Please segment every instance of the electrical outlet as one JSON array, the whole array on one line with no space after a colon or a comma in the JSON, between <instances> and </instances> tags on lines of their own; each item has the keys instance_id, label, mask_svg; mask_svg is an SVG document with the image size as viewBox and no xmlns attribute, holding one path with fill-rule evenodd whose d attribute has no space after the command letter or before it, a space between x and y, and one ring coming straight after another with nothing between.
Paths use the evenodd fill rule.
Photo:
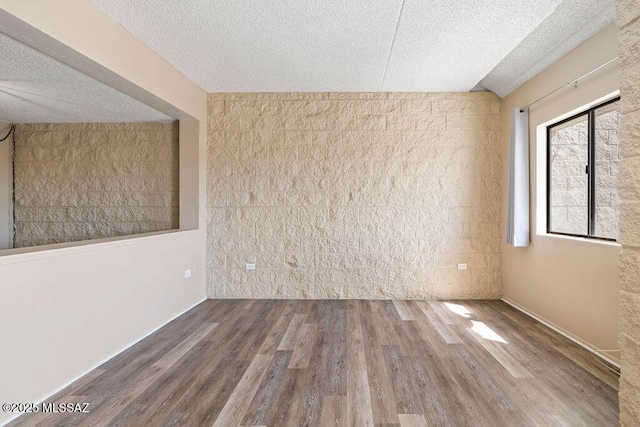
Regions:
<instances>
[{"instance_id":1,"label":"electrical outlet","mask_svg":"<svg viewBox=\"0 0 640 427\"><path fill-rule=\"evenodd\" d=\"M458 263L457 266L458 270L467 270L467 263Z\"/></svg>"},{"instance_id":2,"label":"electrical outlet","mask_svg":"<svg viewBox=\"0 0 640 427\"><path fill-rule=\"evenodd\" d=\"M188 278L191 277L191 269L189 269L184 271L184 278Z\"/></svg>"},{"instance_id":3,"label":"electrical outlet","mask_svg":"<svg viewBox=\"0 0 640 427\"><path fill-rule=\"evenodd\" d=\"M256 268L256 264L254 263L246 263L246 270L255 270Z\"/></svg>"}]
</instances>

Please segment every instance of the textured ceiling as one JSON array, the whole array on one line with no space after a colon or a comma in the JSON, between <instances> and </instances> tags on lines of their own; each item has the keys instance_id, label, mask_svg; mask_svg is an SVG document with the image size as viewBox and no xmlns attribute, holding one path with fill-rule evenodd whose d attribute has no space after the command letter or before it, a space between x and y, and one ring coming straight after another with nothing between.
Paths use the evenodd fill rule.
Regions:
<instances>
[{"instance_id":1,"label":"textured ceiling","mask_svg":"<svg viewBox=\"0 0 640 427\"><path fill-rule=\"evenodd\" d=\"M615 0L566 0L532 32L486 76L478 84L479 89L491 90L499 96L504 97L565 55L581 43L615 21Z\"/></svg>"},{"instance_id":2,"label":"textured ceiling","mask_svg":"<svg viewBox=\"0 0 640 427\"><path fill-rule=\"evenodd\" d=\"M554 48L561 44L565 51L585 40L592 32L583 28L599 5L613 14L612 0L461 0L457 1L435 0L217 0L192 0L187 3L167 0L90 0L202 88L209 92L364 91L469 91L499 66L494 81L485 87L511 87L521 84L522 75L537 74L552 57L545 49L550 45L536 43L539 31ZM502 61L509 58L505 66Z\"/></svg>"},{"instance_id":3,"label":"textured ceiling","mask_svg":"<svg viewBox=\"0 0 640 427\"><path fill-rule=\"evenodd\" d=\"M406 0L399 23L393 50L390 57L388 72L382 87L385 91L469 91L484 76L546 17L551 13L561 0L490 0L442 1Z\"/></svg>"},{"instance_id":4,"label":"textured ceiling","mask_svg":"<svg viewBox=\"0 0 640 427\"><path fill-rule=\"evenodd\" d=\"M18 123L140 122L147 121L172 121L172 118L26 45L0 32L0 120Z\"/></svg>"},{"instance_id":5,"label":"textured ceiling","mask_svg":"<svg viewBox=\"0 0 640 427\"><path fill-rule=\"evenodd\" d=\"M401 6L403 0L192 0L187 3L168 0L142 0L136 1L98 0L93 2L207 92L245 91L250 92L294 91L376 91L380 89Z\"/></svg>"},{"instance_id":6,"label":"textured ceiling","mask_svg":"<svg viewBox=\"0 0 640 427\"><path fill-rule=\"evenodd\" d=\"M99 7L201 87L210 92L249 91L468 91L543 20L551 13L561 0L493 0L489 2L474 0L453 2L441 0L281 0L277 1L249 0L218 1L194 0L187 3L164 0L91 0Z\"/></svg>"}]
</instances>

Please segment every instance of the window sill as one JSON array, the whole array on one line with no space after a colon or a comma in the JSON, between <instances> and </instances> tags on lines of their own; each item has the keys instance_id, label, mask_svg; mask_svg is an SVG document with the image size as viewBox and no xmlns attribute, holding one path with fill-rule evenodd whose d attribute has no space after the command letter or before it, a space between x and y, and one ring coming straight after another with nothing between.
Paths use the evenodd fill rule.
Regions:
<instances>
[{"instance_id":1,"label":"window sill","mask_svg":"<svg viewBox=\"0 0 640 427\"><path fill-rule=\"evenodd\" d=\"M595 239L564 235L548 233L538 233L537 236L548 238L568 240L593 244L608 246L616 247L620 248L623 246L617 242L604 240Z\"/></svg>"}]
</instances>

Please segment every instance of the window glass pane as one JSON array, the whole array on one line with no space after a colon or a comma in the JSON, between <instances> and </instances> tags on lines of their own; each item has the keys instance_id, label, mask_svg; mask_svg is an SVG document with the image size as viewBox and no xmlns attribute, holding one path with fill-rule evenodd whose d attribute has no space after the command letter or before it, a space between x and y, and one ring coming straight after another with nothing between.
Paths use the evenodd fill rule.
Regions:
<instances>
[{"instance_id":1,"label":"window glass pane","mask_svg":"<svg viewBox=\"0 0 640 427\"><path fill-rule=\"evenodd\" d=\"M616 188L616 180L620 164L619 147L619 101L614 103L606 105L595 110L595 221L594 236L606 238L616 239L618 232L618 198Z\"/></svg>"},{"instance_id":2,"label":"window glass pane","mask_svg":"<svg viewBox=\"0 0 640 427\"><path fill-rule=\"evenodd\" d=\"M585 169L588 162L588 117L586 114L571 121L550 128L550 183L549 187L550 195L550 221L549 228L551 232L582 235L588 235L588 176Z\"/></svg>"}]
</instances>

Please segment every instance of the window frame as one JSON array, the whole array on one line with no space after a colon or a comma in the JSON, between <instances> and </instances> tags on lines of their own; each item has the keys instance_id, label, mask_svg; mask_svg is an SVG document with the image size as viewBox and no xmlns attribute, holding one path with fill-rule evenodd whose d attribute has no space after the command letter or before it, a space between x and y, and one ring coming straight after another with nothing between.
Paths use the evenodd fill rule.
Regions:
<instances>
[{"instance_id":1,"label":"window frame","mask_svg":"<svg viewBox=\"0 0 640 427\"><path fill-rule=\"evenodd\" d=\"M590 239L600 241L617 242L617 239L595 236L595 216L596 206L595 187L596 185L595 178L596 143L595 138L596 134L595 129L595 111L607 105L620 101L621 97L617 96L586 109L559 121L546 126L546 233L552 235L558 235ZM551 211L552 207L551 200L551 163L552 151L551 130L556 127L581 117L586 115L588 132L587 139L587 149L588 153L585 173L588 175L587 204L588 209L587 222L587 234L579 234L558 232L551 229Z\"/></svg>"}]
</instances>

